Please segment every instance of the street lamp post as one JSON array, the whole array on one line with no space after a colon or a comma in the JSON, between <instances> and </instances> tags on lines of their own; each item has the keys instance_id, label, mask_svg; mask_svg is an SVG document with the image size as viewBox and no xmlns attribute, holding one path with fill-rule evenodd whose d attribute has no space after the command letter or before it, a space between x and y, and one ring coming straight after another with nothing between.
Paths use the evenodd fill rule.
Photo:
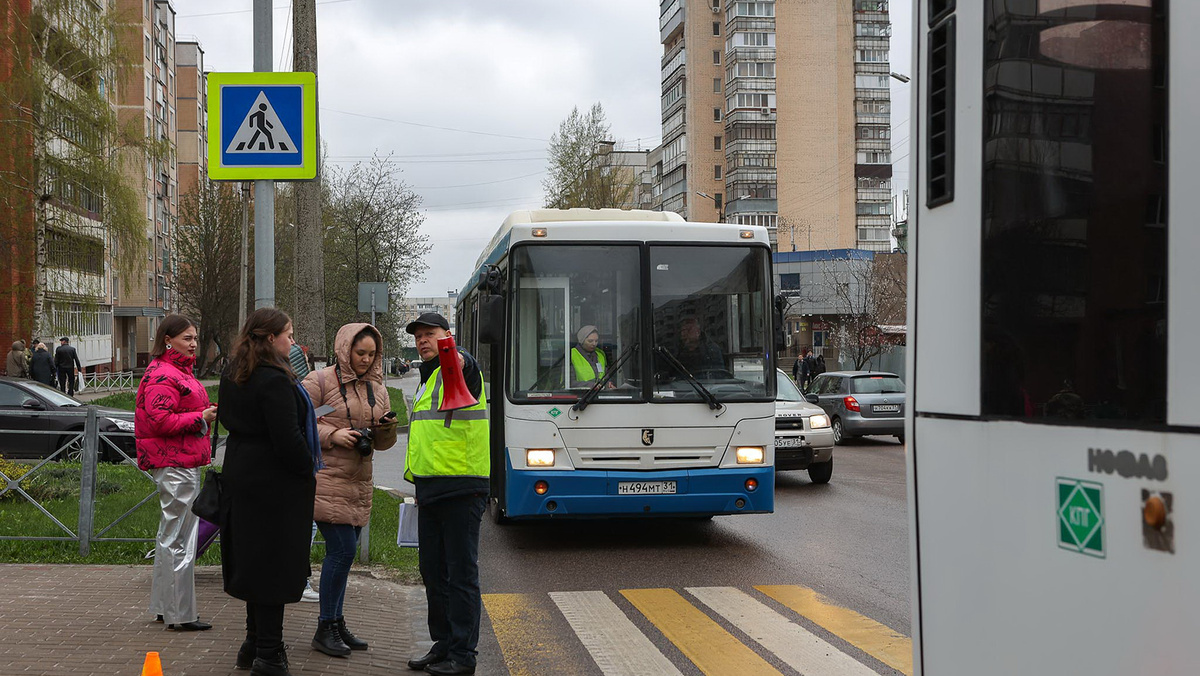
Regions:
<instances>
[{"instance_id":1,"label":"street lamp post","mask_svg":"<svg viewBox=\"0 0 1200 676\"><path fill-rule=\"evenodd\" d=\"M718 202L717 198L702 191L695 191L697 195L707 198L713 201L714 205L717 209L719 222L725 223L724 206L723 202Z\"/></svg>"}]
</instances>

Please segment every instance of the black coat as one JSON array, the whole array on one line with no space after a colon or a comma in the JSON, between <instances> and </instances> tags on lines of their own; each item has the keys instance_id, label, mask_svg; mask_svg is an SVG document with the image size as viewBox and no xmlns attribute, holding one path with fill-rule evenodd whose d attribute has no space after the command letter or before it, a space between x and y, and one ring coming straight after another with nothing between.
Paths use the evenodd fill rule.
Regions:
<instances>
[{"instance_id":1,"label":"black coat","mask_svg":"<svg viewBox=\"0 0 1200 676\"><path fill-rule=\"evenodd\" d=\"M55 382L56 369L51 356L47 350L34 350L30 366L30 377L34 380L53 386Z\"/></svg>"},{"instance_id":2,"label":"black coat","mask_svg":"<svg viewBox=\"0 0 1200 676\"><path fill-rule=\"evenodd\" d=\"M223 376L219 388L219 421L229 432L222 474L222 503L221 544L225 593L243 600L263 604L298 603L310 574L309 555L315 493L315 481L311 454L302 423L309 408L291 375L272 366L259 366L242 387Z\"/></svg>"}]
</instances>

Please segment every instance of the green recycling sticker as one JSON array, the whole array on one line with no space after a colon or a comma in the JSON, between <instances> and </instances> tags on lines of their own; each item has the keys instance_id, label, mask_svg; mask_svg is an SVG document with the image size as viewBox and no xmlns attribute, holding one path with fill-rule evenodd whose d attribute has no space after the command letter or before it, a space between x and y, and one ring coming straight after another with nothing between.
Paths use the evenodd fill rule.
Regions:
<instances>
[{"instance_id":1,"label":"green recycling sticker","mask_svg":"<svg viewBox=\"0 0 1200 676\"><path fill-rule=\"evenodd\" d=\"M559 408L555 407L548 411L548 413L552 418L556 418L563 413Z\"/></svg>"},{"instance_id":2,"label":"green recycling sticker","mask_svg":"<svg viewBox=\"0 0 1200 676\"><path fill-rule=\"evenodd\" d=\"M1103 484L1079 480L1059 477L1056 479L1057 509L1059 525L1058 532L1058 546L1062 548L1100 558L1105 558L1104 537Z\"/></svg>"}]
</instances>

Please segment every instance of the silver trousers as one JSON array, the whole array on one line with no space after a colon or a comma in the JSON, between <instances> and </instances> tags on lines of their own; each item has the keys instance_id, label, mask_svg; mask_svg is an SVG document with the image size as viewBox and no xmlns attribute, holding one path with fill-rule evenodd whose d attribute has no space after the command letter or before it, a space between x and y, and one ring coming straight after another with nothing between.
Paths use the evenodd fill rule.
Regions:
<instances>
[{"instance_id":1,"label":"silver trousers","mask_svg":"<svg viewBox=\"0 0 1200 676\"><path fill-rule=\"evenodd\" d=\"M189 509L201 487L201 470L197 468L183 468L171 467L150 470L158 487L161 515L156 541L151 593L150 612L156 615L162 615L166 624L178 624L198 620L198 614L195 593L194 574L199 518Z\"/></svg>"}]
</instances>

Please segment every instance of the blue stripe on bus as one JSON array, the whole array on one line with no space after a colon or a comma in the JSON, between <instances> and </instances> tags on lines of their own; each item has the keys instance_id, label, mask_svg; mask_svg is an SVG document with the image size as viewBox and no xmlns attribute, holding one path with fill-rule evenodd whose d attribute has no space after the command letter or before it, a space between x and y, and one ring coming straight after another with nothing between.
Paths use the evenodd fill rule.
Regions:
<instances>
[{"instance_id":1,"label":"blue stripe on bus","mask_svg":"<svg viewBox=\"0 0 1200 676\"><path fill-rule=\"evenodd\" d=\"M584 517L629 515L658 516L715 515L774 512L774 467L716 468L650 471L590 470L514 470L506 454L506 515L511 518ZM624 481L658 481L672 480L677 482L677 493L672 495L617 495L618 483ZM547 481L550 490L542 496L534 492L534 483L539 480ZM758 480L758 488L752 492L745 490L745 481L750 478ZM739 498L746 502L740 509L735 505ZM548 506L551 502L556 506L552 512Z\"/></svg>"}]
</instances>

